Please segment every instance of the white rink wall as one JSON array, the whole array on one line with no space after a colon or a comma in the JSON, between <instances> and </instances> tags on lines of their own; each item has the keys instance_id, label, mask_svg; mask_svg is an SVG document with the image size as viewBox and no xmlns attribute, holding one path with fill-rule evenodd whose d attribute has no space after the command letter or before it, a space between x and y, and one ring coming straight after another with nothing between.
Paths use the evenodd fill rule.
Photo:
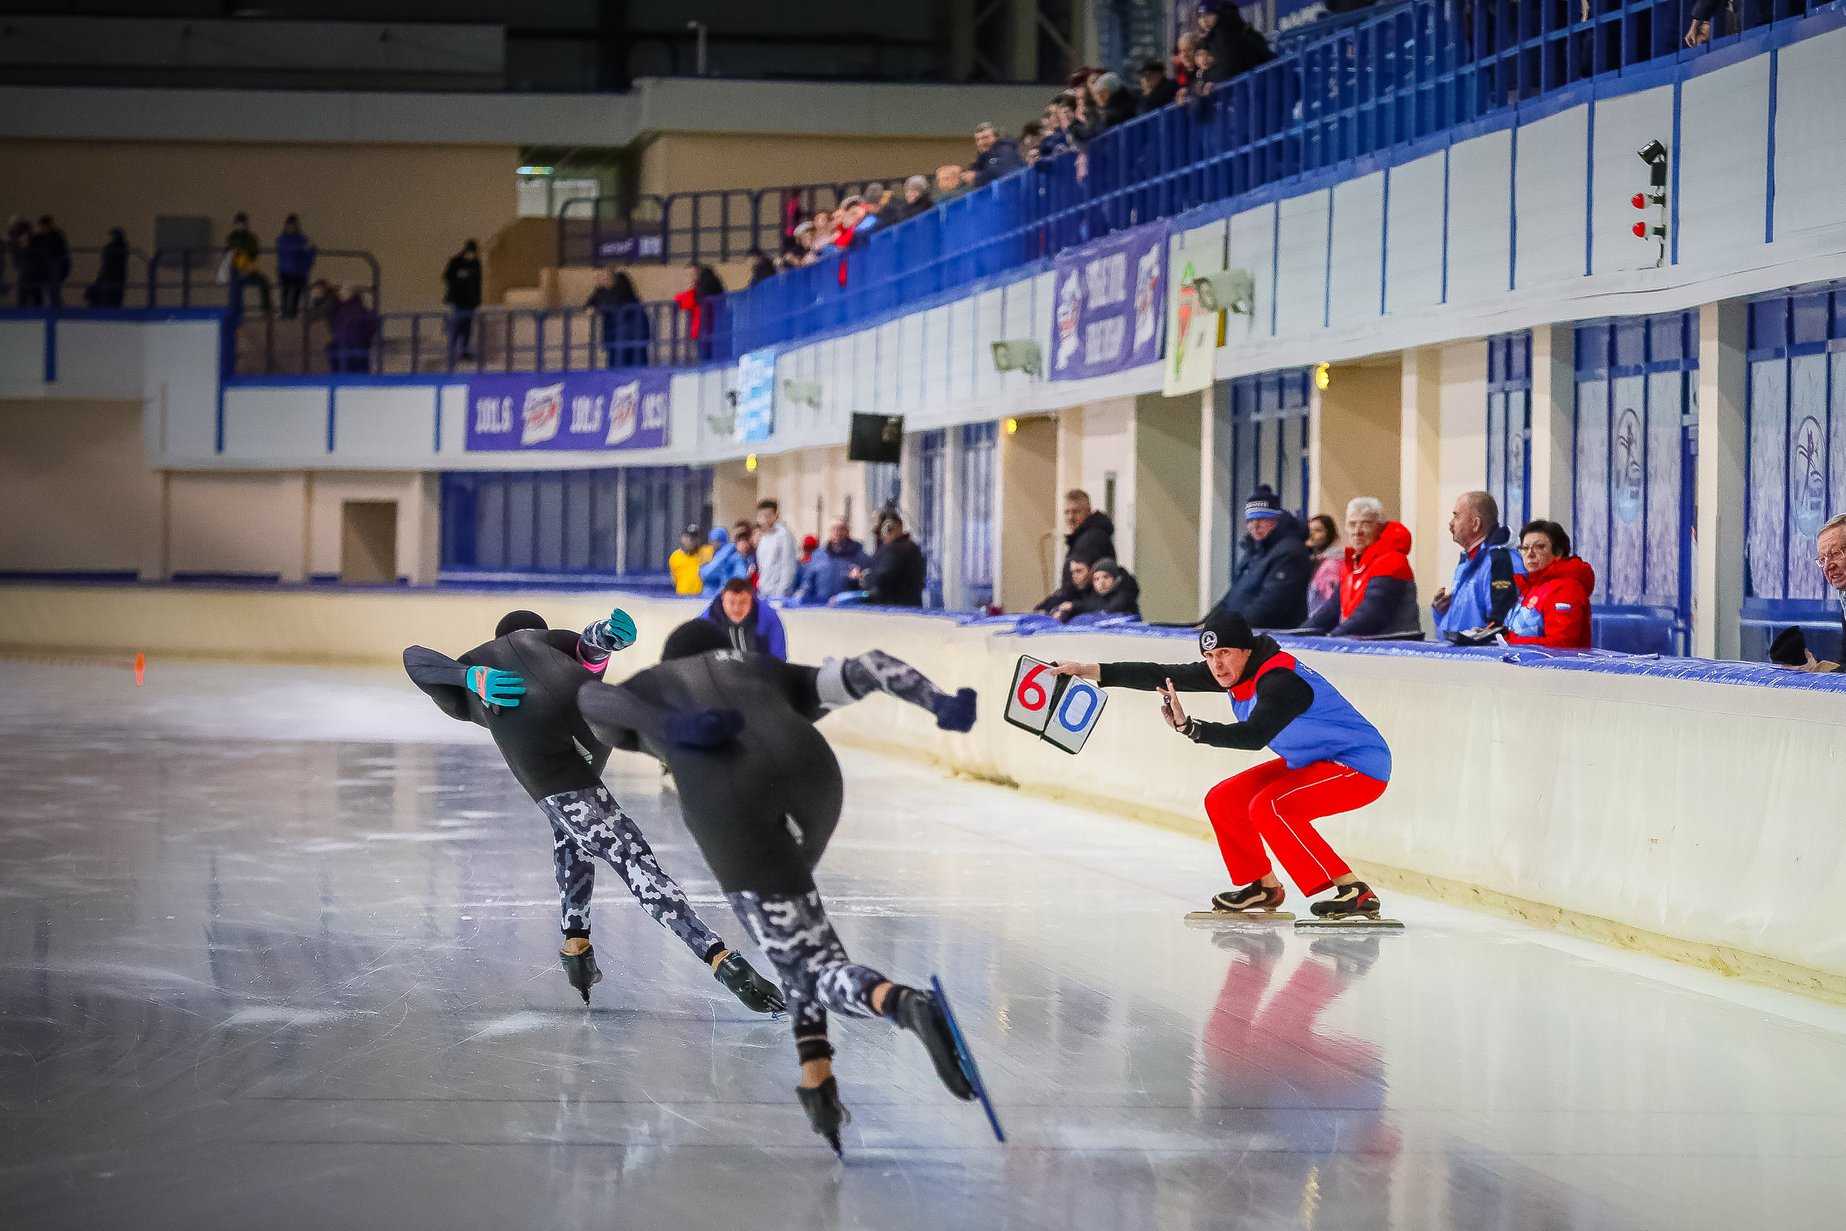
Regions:
<instances>
[{"instance_id":1,"label":"white rink wall","mask_svg":"<svg viewBox=\"0 0 1846 1231\"><path fill-rule=\"evenodd\" d=\"M1836 994L1846 980L1846 922L1822 907L1846 896L1846 832L1835 769L1846 732L1846 697L1841 692L1519 667L1494 660L1360 654L1308 649L1301 652L1381 728L1394 749L1394 782L1379 803L1325 826L1344 854L1356 859L1609 923L1601 935L1659 949L1624 929L1800 968L1774 977ZM1184 661L1194 656L1191 638L1085 632L1018 637L1002 625L959 625L947 618L886 612L785 610L792 658L812 662L877 646L916 663L944 687L977 686L983 719L969 735L940 733L923 712L877 699L826 719L831 736L926 755L948 768L1139 815L1191 820L1204 833L1200 799L1212 784L1256 758L1192 746L1163 727L1152 695L1117 691L1086 750L1074 759L1000 720L1016 657ZM157 686L160 655L391 663L412 642L457 653L487 638L501 612L530 606L556 625L583 624L607 611L612 595L577 592L479 592L20 585L0 588L7 648L150 655L149 686ZM666 632L703 606L690 600L613 596L636 617L643 638L618 664L651 663ZM1228 702L1204 693L1191 706L1201 717L1228 720Z\"/></svg>"}]
</instances>

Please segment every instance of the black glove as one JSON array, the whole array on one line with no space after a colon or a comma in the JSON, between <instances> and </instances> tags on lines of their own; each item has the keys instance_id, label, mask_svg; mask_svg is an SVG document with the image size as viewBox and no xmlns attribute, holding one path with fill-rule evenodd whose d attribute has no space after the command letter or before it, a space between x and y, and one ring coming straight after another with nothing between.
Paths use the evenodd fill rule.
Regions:
<instances>
[{"instance_id":1,"label":"black glove","mask_svg":"<svg viewBox=\"0 0 1846 1231\"><path fill-rule=\"evenodd\" d=\"M932 710L936 717L939 729L960 732L969 731L975 723L977 692L971 688L964 688L952 695L946 695L932 702Z\"/></svg>"},{"instance_id":2,"label":"black glove","mask_svg":"<svg viewBox=\"0 0 1846 1231\"><path fill-rule=\"evenodd\" d=\"M744 728L744 718L738 711L710 709L699 711L673 714L666 722L666 733L670 742L683 747L702 749L715 749L732 741Z\"/></svg>"}]
</instances>

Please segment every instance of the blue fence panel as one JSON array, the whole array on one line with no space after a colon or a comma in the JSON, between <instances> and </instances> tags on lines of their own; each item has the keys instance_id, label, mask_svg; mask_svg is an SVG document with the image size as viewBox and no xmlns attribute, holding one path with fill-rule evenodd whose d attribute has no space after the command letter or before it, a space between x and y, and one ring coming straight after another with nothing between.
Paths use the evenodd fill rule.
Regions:
<instances>
[{"instance_id":1,"label":"blue fence panel","mask_svg":"<svg viewBox=\"0 0 1846 1231\"><path fill-rule=\"evenodd\" d=\"M710 469L681 467L636 467L557 471L493 472L445 472L441 479L441 567L444 572L625 575L662 574L680 530L689 525L706 526L710 515Z\"/></svg>"},{"instance_id":2,"label":"blue fence panel","mask_svg":"<svg viewBox=\"0 0 1846 1231\"><path fill-rule=\"evenodd\" d=\"M1693 498L1696 468L1697 314L1688 312L1600 321L1580 325L1576 332L1576 389L1573 506L1569 529L1577 553L1597 571L1597 588L1593 598L1593 636L1595 646L1632 652L1686 654L1690 647Z\"/></svg>"},{"instance_id":3,"label":"blue fence panel","mask_svg":"<svg viewBox=\"0 0 1846 1231\"><path fill-rule=\"evenodd\" d=\"M1815 537L1822 523L1846 507L1846 290L1835 286L1764 297L1751 304L1749 335L1749 475L1746 504L1746 597L1743 623L1745 657L1760 657L1779 628L1800 624L1815 654L1839 660L1839 609L1819 570Z\"/></svg>"}]
</instances>

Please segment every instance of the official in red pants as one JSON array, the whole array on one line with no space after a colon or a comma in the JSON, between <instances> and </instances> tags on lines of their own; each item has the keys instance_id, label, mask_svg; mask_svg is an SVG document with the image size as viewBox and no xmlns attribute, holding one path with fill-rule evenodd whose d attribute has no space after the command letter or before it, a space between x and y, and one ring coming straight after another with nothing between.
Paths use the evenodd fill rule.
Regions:
<instances>
[{"instance_id":1,"label":"official in red pants","mask_svg":"<svg viewBox=\"0 0 1846 1231\"><path fill-rule=\"evenodd\" d=\"M1205 805L1234 887L1213 896L1212 909L1230 912L1272 911L1280 907L1286 895L1266 853L1271 851L1300 890L1310 896L1335 888L1334 896L1311 906L1321 918L1378 917L1381 903L1315 828L1315 820L1360 808L1382 796L1391 774L1391 751L1380 733L1326 679L1282 650L1271 637L1255 635L1241 616L1214 612L1199 634L1200 662L1181 665L1150 663L1059 663L1054 670L1111 686L1161 692L1167 722L1197 744L1249 750L1269 747L1278 757L1220 782L1206 796ZM1238 722L1228 724L1201 721L1184 713L1178 693L1227 692Z\"/></svg>"}]
</instances>

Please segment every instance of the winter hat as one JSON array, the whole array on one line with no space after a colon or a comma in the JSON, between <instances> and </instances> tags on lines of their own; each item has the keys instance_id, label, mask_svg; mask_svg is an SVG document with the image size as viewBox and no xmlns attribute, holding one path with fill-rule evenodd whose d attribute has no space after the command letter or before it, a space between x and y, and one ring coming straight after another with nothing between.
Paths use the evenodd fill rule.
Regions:
<instances>
[{"instance_id":1,"label":"winter hat","mask_svg":"<svg viewBox=\"0 0 1846 1231\"><path fill-rule=\"evenodd\" d=\"M1112 558L1103 558L1095 562L1091 567L1093 573L1107 573L1119 579L1122 574L1122 570L1118 563Z\"/></svg>"},{"instance_id":2,"label":"winter hat","mask_svg":"<svg viewBox=\"0 0 1846 1231\"><path fill-rule=\"evenodd\" d=\"M715 546L725 545L729 540L728 532L722 527L713 527L708 536L708 541Z\"/></svg>"},{"instance_id":3,"label":"winter hat","mask_svg":"<svg viewBox=\"0 0 1846 1231\"><path fill-rule=\"evenodd\" d=\"M675 628L666 640L661 654L662 661L671 661L713 651L732 648L729 637L710 620L698 618L686 622Z\"/></svg>"},{"instance_id":4,"label":"winter hat","mask_svg":"<svg viewBox=\"0 0 1846 1231\"><path fill-rule=\"evenodd\" d=\"M1279 518L1281 513L1279 498L1268 485L1258 485L1247 500L1245 506L1245 519Z\"/></svg>"},{"instance_id":5,"label":"winter hat","mask_svg":"<svg viewBox=\"0 0 1846 1231\"><path fill-rule=\"evenodd\" d=\"M1215 610L1206 618L1199 635L1199 651L1203 654L1215 649L1255 649L1256 638L1246 620L1241 615Z\"/></svg>"}]
</instances>

